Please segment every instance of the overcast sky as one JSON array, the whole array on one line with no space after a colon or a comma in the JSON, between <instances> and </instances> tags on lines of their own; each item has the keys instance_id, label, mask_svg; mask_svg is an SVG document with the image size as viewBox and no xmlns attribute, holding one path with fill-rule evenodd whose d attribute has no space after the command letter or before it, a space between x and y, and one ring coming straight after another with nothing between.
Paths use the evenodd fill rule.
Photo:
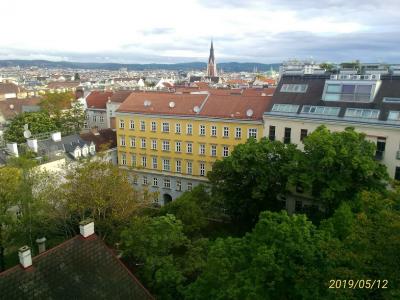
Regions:
<instances>
[{"instance_id":1,"label":"overcast sky","mask_svg":"<svg viewBox=\"0 0 400 300\"><path fill-rule=\"evenodd\" d=\"M364 62L400 62L400 0L191 0L70 0L66 1L46 0L6 0L1 2L0 59L41 59L89 62L150 63L167 63L197 61L207 61L210 39L213 38L217 62L228 61L273 63L292 58L312 58L318 61L330 61L337 62L359 59Z\"/></svg>"}]
</instances>

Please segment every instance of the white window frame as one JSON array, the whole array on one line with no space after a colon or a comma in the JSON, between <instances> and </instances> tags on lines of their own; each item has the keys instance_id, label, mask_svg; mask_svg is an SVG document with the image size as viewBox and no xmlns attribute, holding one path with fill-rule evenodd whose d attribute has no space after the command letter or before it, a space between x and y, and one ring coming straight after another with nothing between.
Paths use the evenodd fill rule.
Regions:
<instances>
[{"instance_id":1,"label":"white window frame","mask_svg":"<svg viewBox=\"0 0 400 300\"><path fill-rule=\"evenodd\" d=\"M253 138L257 139L258 131L258 129L256 128L248 128L248 138L254 137Z\"/></svg>"},{"instance_id":2,"label":"white window frame","mask_svg":"<svg viewBox=\"0 0 400 300\"><path fill-rule=\"evenodd\" d=\"M235 138L237 139L241 139L242 137L242 131L241 127L236 127L235 130Z\"/></svg>"},{"instance_id":3,"label":"white window frame","mask_svg":"<svg viewBox=\"0 0 400 300\"><path fill-rule=\"evenodd\" d=\"M228 157L229 155L229 147L227 146L223 146L223 157Z\"/></svg>"},{"instance_id":4,"label":"white window frame","mask_svg":"<svg viewBox=\"0 0 400 300\"><path fill-rule=\"evenodd\" d=\"M141 148L144 149L146 148L146 138L141 138Z\"/></svg>"},{"instance_id":5,"label":"white window frame","mask_svg":"<svg viewBox=\"0 0 400 300\"><path fill-rule=\"evenodd\" d=\"M152 157L152 167L153 169L157 169L158 167L158 161L157 157Z\"/></svg>"},{"instance_id":6,"label":"white window frame","mask_svg":"<svg viewBox=\"0 0 400 300\"><path fill-rule=\"evenodd\" d=\"M133 130L135 129L135 125L134 120L130 120L130 129Z\"/></svg>"},{"instance_id":7,"label":"white window frame","mask_svg":"<svg viewBox=\"0 0 400 300\"><path fill-rule=\"evenodd\" d=\"M181 124L180 123L176 123L175 126L175 132L176 134L180 134L181 132Z\"/></svg>"},{"instance_id":8,"label":"white window frame","mask_svg":"<svg viewBox=\"0 0 400 300\"><path fill-rule=\"evenodd\" d=\"M176 141L175 144L175 152L180 153L181 151L181 142L180 141Z\"/></svg>"},{"instance_id":9,"label":"white window frame","mask_svg":"<svg viewBox=\"0 0 400 300\"><path fill-rule=\"evenodd\" d=\"M204 144L199 144L199 155L205 155L206 153L206 145Z\"/></svg>"},{"instance_id":10,"label":"white window frame","mask_svg":"<svg viewBox=\"0 0 400 300\"><path fill-rule=\"evenodd\" d=\"M187 174L192 175L193 173L193 162L191 161L187 161L187 166L186 170Z\"/></svg>"},{"instance_id":11,"label":"white window frame","mask_svg":"<svg viewBox=\"0 0 400 300\"><path fill-rule=\"evenodd\" d=\"M202 124L200 124L199 127L199 135L201 136L205 136L206 134L206 126Z\"/></svg>"},{"instance_id":12,"label":"white window frame","mask_svg":"<svg viewBox=\"0 0 400 300\"><path fill-rule=\"evenodd\" d=\"M170 131L170 126L169 122L163 122L162 125L162 132L165 133L169 133Z\"/></svg>"},{"instance_id":13,"label":"white window frame","mask_svg":"<svg viewBox=\"0 0 400 300\"><path fill-rule=\"evenodd\" d=\"M125 127L125 123L123 119L120 119L119 126L120 129L124 129Z\"/></svg>"},{"instance_id":14,"label":"white window frame","mask_svg":"<svg viewBox=\"0 0 400 300\"><path fill-rule=\"evenodd\" d=\"M136 141L135 137L130 137L130 146L131 148L135 148L136 146Z\"/></svg>"},{"instance_id":15,"label":"white window frame","mask_svg":"<svg viewBox=\"0 0 400 300\"><path fill-rule=\"evenodd\" d=\"M211 127L211 135L212 137L216 137L217 135L217 126L213 125Z\"/></svg>"},{"instance_id":16,"label":"white window frame","mask_svg":"<svg viewBox=\"0 0 400 300\"><path fill-rule=\"evenodd\" d=\"M181 173L182 171L182 161L180 160L176 160L175 169L177 173Z\"/></svg>"},{"instance_id":17,"label":"white window frame","mask_svg":"<svg viewBox=\"0 0 400 300\"><path fill-rule=\"evenodd\" d=\"M162 159L162 170L165 171L170 171L170 160L168 159Z\"/></svg>"},{"instance_id":18,"label":"white window frame","mask_svg":"<svg viewBox=\"0 0 400 300\"><path fill-rule=\"evenodd\" d=\"M223 129L223 136L224 138L228 138L229 136L229 127L224 126Z\"/></svg>"},{"instance_id":19,"label":"white window frame","mask_svg":"<svg viewBox=\"0 0 400 300\"><path fill-rule=\"evenodd\" d=\"M170 141L168 140L163 140L162 143L162 150L165 151L170 151Z\"/></svg>"},{"instance_id":20,"label":"white window frame","mask_svg":"<svg viewBox=\"0 0 400 300\"><path fill-rule=\"evenodd\" d=\"M142 156L141 165L143 168L147 168L147 157L146 156Z\"/></svg>"},{"instance_id":21,"label":"white window frame","mask_svg":"<svg viewBox=\"0 0 400 300\"><path fill-rule=\"evenodd\" d=\"M152 132L156 132L157 130L157 123L155 121L151 121L151 130Z\"/></svg>"},{"instance_id":22,"label":"white window frame","mask_svg":"<svg viewBox=\"0 0 400 300\"><path fill-rule=\"evenodd\" d=\"M217 145L211 145L210 149L210 153L212 157L216 157L217 155Z\"/></svg>"},{"instance_id":23,"label":"white window frame","mask_svg":"<svg viewBox=\"0 0 400 300\"><path fill-rule=\"evenodd\" d=\"M140 129L141 131L145 131L146 129L146 124L144 120L141 120L140 123Z\"/></svg>"},{"instance_id":24,"label":"white window frame","mask_svg":"<svg viewBox=\"0 0 400 300\"><path fill-rule=\"evenodd\" d=\"M193 126L190 122L188 125L187 123L186 130L186 134L188 135L192 135L193 133Z\"/></svg>"},{"instance_id":25,"label":"white window frame","mask_svg":"<svg viewBox=\"0 0 400 300\"><path fill-rule=\"evenodd\" d=\"M192 154L193 152L193 143L189 142L187 144L187 151L186 151L188 154Z\"/></svg>"},{"instance_id":26,"label":"white window frame","mask_svg":"<svg viewBox=\"0 0 400 300\"><path fill-rule=\"evenodd\" d=\"M157 150L157 140L156 139L152 139L151 142L151 150Z\"/></svg>"}]
</instances>

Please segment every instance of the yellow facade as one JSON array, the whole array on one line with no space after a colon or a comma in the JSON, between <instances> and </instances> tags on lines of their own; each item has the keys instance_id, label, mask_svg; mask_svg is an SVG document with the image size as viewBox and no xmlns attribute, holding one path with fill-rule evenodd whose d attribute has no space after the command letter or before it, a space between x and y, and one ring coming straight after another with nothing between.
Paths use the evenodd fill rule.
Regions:
<instances>
[{"instance_id":1,"label":"yellow facade","mask_svg":"<svg viewBox=\"0 0 400 300\"><path fill-rule=\"evenodd\" d=\"M117 132L119 165L138 167L143 171L168 173L172 175L200 179L205 178L207 172L212 169L212 165L217 159L221 159L228 154L229 155L237 144L245 143L249 136L249 128L254 135L255 129L257 140L262 136L263 126L262 121L243 121L235 119L225 120L227 119L194 118L174 116L161 116L127 113L118 113L116 122ZM169 132L163 132L163 123L168 123ZM143 166L143 157L146 157L146 166ZM237 128L240 128L241 135L237 136ZM145 129L141 128L141 121L145 123ZM152 164L154 158L157 162L156 166ZM180 127L180 134L177 130L176 126ZM187 130L192 126L192 133ZM130 127L132 121L134 129ZM223 134L229 133L226 138ZM143 146L142 139L146 140ZM170 162L168 171L168 165L166 161ZM169 144L169 150L165 147ZM135 140L134 145L131 139ZM192 149L190 153L190 143Z\"/></svg>"}]
</instances>

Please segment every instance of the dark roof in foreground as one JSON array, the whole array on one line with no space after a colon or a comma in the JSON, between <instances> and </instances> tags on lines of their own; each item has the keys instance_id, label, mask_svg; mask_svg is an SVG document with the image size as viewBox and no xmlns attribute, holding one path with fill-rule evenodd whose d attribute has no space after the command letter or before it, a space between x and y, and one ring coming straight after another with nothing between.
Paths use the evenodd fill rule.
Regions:
<instances>
[{"instance_id":1,"label":"dark roof in foreground","mask_svg":"<svg viewBox=\"0 0 400 300\"><path fill-rule=\"evenodd\" d=\"M89 142L93 142L96 146L96 150L99 151L112 149L117 147L117 142L116 133L114 130L110 129L101 129L103 130L99 130L96 132L91 132L81 133L80 136L84 141Z\"/></svg>"},{"instance_id":2,"label":"dark roof in foreground","mask_svg":"<svg viewBox=\"0 0 400 300\"><path fill-rule=\"evenodd\" d=\"M121 299L154 299L132 274L118 259L108 247L96 235L92 235L85 239L79 235L33 258L33 265L25 270L19 265L0 273L0 299Z\"/></svg>"}]
</instances>

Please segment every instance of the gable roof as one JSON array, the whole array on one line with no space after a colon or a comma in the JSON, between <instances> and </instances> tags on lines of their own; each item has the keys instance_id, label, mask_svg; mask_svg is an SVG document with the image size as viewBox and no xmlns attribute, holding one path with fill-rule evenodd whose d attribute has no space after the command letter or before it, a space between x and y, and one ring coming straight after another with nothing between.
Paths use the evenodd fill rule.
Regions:
<instances>
[{"instance_id":1,"label":"gable roof","mask_svg":"<svg viewBox=\"0 0 400 300\"><path fill-rule=\"evenodd\" d=\"M100 238L95 235L84 238L79 235L33 258L31 267L24 269L19 265L0 273L0 284L1 298L6 299L141 299L154 299L129 270L125 267Z\"/></svg>"},{"instance_id":2,"label":"gable roof","mask_svg":"<svg viewBox=\"0 0 400 300\"><path fill-rule=\"evenodd\" d=\"M104 129L98 131L98 134L94 134L93 132L89 132L80 134L80 137L89 144L91 141L95 144L97 152L98 151L111 149L117 147L117 143L116 132L111 129Z\"/></svg>"},{"instance_id":3,"label":"gable roof","mask_svg":"<svg viewBox=\"0 0 400 300\"><path fill-rule=\"evenodd\" d=\"M102 109L106 109L106 104L108 100L113 94L113 92L93 91L86 97L87 108L89 109L91 108Z\"/></svg>"},{"instance_id":4,"label":"gable roof","mask_svg":"<svg viewBox=\"0 0 400 300\"><path fill-rule=\"evenodd\" d=\"M121 90L123 91L118 91L114 92L110 98L111 102L116 102L121 103L134 91L128 90Z\"/></svg>"}]
</instances>

